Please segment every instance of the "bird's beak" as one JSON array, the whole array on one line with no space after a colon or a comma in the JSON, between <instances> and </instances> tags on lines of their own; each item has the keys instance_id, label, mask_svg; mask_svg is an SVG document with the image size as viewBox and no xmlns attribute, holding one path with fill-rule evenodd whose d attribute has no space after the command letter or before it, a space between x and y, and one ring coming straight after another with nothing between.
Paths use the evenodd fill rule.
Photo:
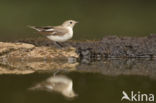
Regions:
<instances>
[{"instance_id":1,"label":"bird's beak","mask_svg":"<svg viewBox=\"0 0 156 103\"><path fill-rule=\"evenodd\" d=\"M77 20L76 23L79 23Z\"/></svg>"}]
</instances>

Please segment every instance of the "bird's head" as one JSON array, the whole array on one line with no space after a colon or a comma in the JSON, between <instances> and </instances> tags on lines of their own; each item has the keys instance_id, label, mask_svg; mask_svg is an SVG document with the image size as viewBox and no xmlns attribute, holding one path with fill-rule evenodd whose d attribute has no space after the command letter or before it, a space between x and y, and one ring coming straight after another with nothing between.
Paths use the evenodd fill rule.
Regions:
<instances>
[{"instance_id":1,"label":"bird's head","mask_svg":"<svg viewBox=\"0 0 156 103\"><path fill-rule=\"evenodd\" d=\"M63 22L62 26L67 27L71 27L72 29L75 25L75 24L79 23L77 21L73 20L68 20L64 22Z\"/></svg>"}]
</instances>

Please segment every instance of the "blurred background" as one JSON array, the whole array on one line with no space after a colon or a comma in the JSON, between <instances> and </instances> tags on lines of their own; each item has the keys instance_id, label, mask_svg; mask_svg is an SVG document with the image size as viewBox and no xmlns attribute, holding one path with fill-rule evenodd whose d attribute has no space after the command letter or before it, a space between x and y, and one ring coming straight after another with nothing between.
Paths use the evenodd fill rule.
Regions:
<instances>
[{"instance_id":1,"label":"blurred background","mask_svg":"<svg viewBox=\"0 0 156 103\"><path fill-rule=\"evenodd\" d=\"M51 25L59 25L64 21L69 19L73 19L79 21L79 23L74 29L74 40L98 39L100 39L104 36L108 35L127 36L143 36L148 35L152 33L156 33L156 0L0 0L0 37L0 41L8 41L36 37L41 36L34 31L26 27L28 25L42 26Z\"/></svg>"}]
</instances>

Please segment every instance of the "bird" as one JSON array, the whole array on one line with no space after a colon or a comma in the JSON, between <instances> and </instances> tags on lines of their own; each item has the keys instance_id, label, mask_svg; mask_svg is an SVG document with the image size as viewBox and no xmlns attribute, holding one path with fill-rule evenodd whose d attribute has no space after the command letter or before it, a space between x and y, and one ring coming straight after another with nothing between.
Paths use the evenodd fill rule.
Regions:
<instances>
[{"instance_id":1,"label":"bird","mask_svg":"<svg viewBox=\"0 0 156 103\"><path fill-rule=\"evenodd\" d=\"M55 75L57 76L52 76L41 82L35 85L28 89L31 90L42 90L47 91L53 93L51 92L55 92L59 93L68 98L73 98L77 96L78 95L74 92L73 87L73 81L71 79L64 75Z\"/></svg>"},{"instance_id":2,"label":"bird","mask_svg":"<svg viewBox=\"0 0 156 103\"><path fill-rule=\"evenodd\" d=\"M33 29L40 33L41 34L45 35L48 39L52 40L58 47L63 47L61 44L61 42L64 42L72 38L73 36L73 29L76 23L77 24L78 22L74 20L66 20L66 21L61 24L62 25L54 26L43 26L39 27L35 26L28 26L28 27Z\"/></svg>"}]
</instances>

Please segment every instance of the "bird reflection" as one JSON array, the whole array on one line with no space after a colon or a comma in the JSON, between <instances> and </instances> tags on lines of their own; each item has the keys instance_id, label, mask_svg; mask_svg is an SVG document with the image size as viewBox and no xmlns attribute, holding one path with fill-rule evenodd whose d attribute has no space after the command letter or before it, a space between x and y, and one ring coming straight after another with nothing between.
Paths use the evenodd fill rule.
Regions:
<instances>
[{"instance_id":1,"label":"bird reflection","mask_svg":"<svg viewBox=\"0 0 156 103\"><path fill-rule=\"evenodd\" d=\"M46 81L41 82L30 88L30 90L44 90L49 92L53 92L54 91L60 93L64 96L68 98L72 98L77 96L78 95L74 92L73 87L73 81L69 78L63 75L54 75L56 76L52 76L45 80Z\"/></svg>"}]
</instances>

